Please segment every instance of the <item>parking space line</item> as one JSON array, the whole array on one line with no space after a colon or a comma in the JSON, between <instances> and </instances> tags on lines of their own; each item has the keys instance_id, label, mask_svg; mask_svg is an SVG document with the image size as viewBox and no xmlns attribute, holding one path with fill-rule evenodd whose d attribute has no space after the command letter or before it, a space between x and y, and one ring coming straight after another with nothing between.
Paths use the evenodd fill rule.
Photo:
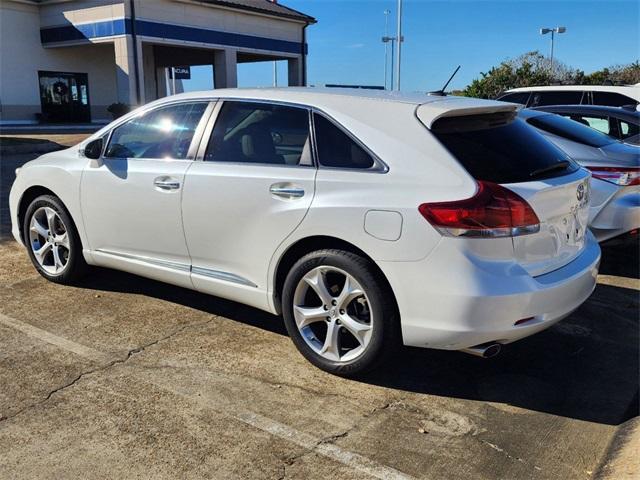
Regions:
<instances>
[{"instance_id":1,"label":"parking space line","mask_svg":"<svg viewBox=\"0 0 640 480\"><path fill-rule=\"evenodd\" d=\"M623 277L615 276L611 275L599 274L597 278L597 283L599 284L632 289L640 291L640 280L636 279L628 279Z\"/></svg>"},{"instance_id":2,"label":"parking space line","mask_svg":"<svg viewBox=\"0 0 640 480\"><path fill-rule=\"evenodd\" d=\"M50 332L46 331L22 321L15 319L0 313L0 323L9 327L16 329L29 336L50 344L57 346L72 353L97 362L110 362L110 357L106 354L94 349L78 343L56 335Z\"/></svg>"},{"instance_id":3,"label":"parking space line","mask_svg":"<svg viewBox=\"0 0 640 480\"><path fill-rule=\"evenodd\" d=\"M213 409L219 414L246 424L252 427L295 444L310 451L333 460L353 469L382 480L410 480L414 478L393 468L378 463L366 457L342 448L332 443L324 443L322 439L300 431L294 428L248 410L235 410L226 406L222 408L216 408L209 402L204 401L204 406ZM31 337L35 338L91 360L99 362L109 362L110 358L106 354L94 349L59 336L29 324L0 313L0 323L20 331ZM181 391L144 377L143 380L158 387L162 388L173 394L185 396Z\"/></svg>"},{"instance_id":4,"label":"parking space line","mask_svg":"<svg viewBox=\"0 0 640 480\"><path fill-rule=\"evenodd\" d=\"M298 445L311 451L340 463L378 479L408 480L413 478L395 469L378 463L366 457L344 449L332 443L324 443L310 435L273 420L252 412L247 411L234 414L234 418L256 428Z\"/></svg>"}]
</instances>

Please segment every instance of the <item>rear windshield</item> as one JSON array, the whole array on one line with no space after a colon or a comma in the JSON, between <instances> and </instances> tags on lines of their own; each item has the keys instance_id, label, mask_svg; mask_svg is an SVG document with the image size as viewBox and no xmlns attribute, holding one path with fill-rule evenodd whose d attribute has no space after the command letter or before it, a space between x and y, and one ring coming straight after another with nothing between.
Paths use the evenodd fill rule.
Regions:
<instances>
[{"instance_id":1,"label":"rear windshield","mask_svg":"<svg viewBox=\"0 0 640 480\"><path fill-rule=\"evenodd\" d=\"M432 132L437 138L458 160L475 179L499 183L517 183L564 175L576 171L579 167L563 152L548 141L539 133L522 120L503 114L490 114L454 117L446 117L433 123Z\"/></svg>"},{"instance_id":2,"label":"rear windshield","mask_svg":"<svg viewBox=\"0 0 640 480\"><path fill-rule=\"evenodd\" d=\"M590 146L599 148L616 142L611 137L592 128L584 125L576 121L557 115L549 114L534 117L527 119L528 123L540 129L563 138Z\"/></svg>"}]
</instances>

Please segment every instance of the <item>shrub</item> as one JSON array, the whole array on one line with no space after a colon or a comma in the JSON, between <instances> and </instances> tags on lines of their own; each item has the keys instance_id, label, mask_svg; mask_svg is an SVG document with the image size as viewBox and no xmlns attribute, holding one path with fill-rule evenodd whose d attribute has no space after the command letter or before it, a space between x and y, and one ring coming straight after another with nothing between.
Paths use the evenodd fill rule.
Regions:
<instances>
[{"instance_id":1,"label":"shrub","mask_svg":"<svg viewBox=\"0 0 640 480\"><path fill-rule=\"evenodd\" d=\"M130 109L129 105L123 103L117 102L118 103L113 103L106 109L112 115L114 119L116 119L128 113Z\"/></svg>"}]
</instances>

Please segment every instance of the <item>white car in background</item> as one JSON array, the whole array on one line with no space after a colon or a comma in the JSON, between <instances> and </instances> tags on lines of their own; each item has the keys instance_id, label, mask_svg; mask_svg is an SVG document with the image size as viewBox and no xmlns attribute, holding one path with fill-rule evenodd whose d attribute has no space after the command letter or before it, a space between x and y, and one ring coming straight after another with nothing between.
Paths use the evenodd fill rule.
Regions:
<instances>
[{"instance_id":1,"label":"white car in background","mask_svg":"<svg viewBox=\"0 0 640 480\"><path fill-rule=\"evenodd\" d=\"M276 314L282 313L290 336L303 355L320 368L340 375L353 375L375 366L396 344L464 351L487 357L498 353L500 346L543 330L573 312L594 290L601 249L587 228L591 176L516 116L516 105L465 98L400 95L383 92L293 88L289 89L221 90L180 95L156 101L108 125L79 146L40 157L22 167L9 194L14 237L25 245L35 268L47 279L62 283L79 281L88 264L114 268L241 302Z\"/></svg>"},{"instance_id":2,"label":"white car in background","mask_svg":"<svg viewBox=\"0 0 640 480\"><path fill-rule=\"evenodd\" d=\"M640 228L640 146L624 143L594 129L562 116L540 110L524 109L519 114L525 121L536 128L550 141L560 148L574 160L592 172L592 189L589 225L597 239L601 242L636 231Z\"/></svg>"},{"instance_id":3,"label":"white car in background","mask_svg":"<svg viewBox=\"0 0 640 480\"><path fill-rule=\"evenodd\" d=\"M598 105L618 107L632 105L637 107L640 102L640 84L622 86L604 85L562 85L521 87L508 90L498 96L497 100L522 104L528 107L533 107L553 105Z\"/></svg>"}]
</instances>

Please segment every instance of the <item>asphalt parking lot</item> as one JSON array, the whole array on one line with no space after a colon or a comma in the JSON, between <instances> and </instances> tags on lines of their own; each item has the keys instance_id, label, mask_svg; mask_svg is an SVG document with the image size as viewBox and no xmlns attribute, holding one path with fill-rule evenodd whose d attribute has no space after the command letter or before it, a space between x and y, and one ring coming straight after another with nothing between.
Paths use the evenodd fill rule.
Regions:
<instances>
[{"instance_id":1,"label":"asphalt parking lot","mask_svg":"<svg viewBox=\"0 0 640 480\"><path fill-rule=\"evenodd\" d=\"M570 317L546 331L504 348L501 355L489 361L459 353L404 349L384 368L355 381L337 378L315 369L296 352L280 319L242 305L114 271L95 269L80 286L68 287L47 282L36 273L22 248L8 238L4 214L0 257L0 478L301 478L472 478L591 479L605 474L617 428L638 414L638 320L639 262L637 245L604 248L598 287L591 298ZM6 211L7 168L24 160L4 157L2 211Z\"/></svg>"}]
</instances>

